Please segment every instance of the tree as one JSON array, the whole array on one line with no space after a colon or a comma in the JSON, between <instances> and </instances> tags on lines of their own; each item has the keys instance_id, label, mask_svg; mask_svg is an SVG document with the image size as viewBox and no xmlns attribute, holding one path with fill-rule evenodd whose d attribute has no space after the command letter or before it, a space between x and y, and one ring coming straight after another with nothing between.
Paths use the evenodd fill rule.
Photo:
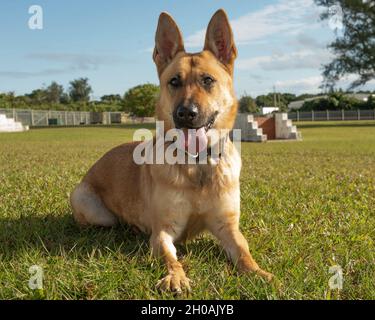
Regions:
<instances>
[{"instance_id":1,"label":"tree","mask_svg":"<svg viewBox=\"0 0 375 320\"><path fill-rule=\"evenodd\" d=\"M46 102L47 98L47 94L45 89L34 89L30 94L26 94L26 96L30 99L31 103L35 105L39 105Z\"/></svg>"},{"instance_id":2,"label":"tree","mask_svg":"<svg viewBox=\"0 0 375 320\"><path fill-rule=\"evenodd\" d=\"M266 95L261 95L256 98L256 104L261 107L269 107L274 106L278 107L280 112L281 111L283 112L287 111L287 107L290 102L295 100L296 98L297 97L293 94L287 93L269 93Z\"/></svg>"},{"instance_id":3,"label":"tree","mask_svg":"<svg viewBox=\"0 0 375 320\"><path fill-rule=\"evenodd\" d=\"M341 93L339 96L336 96L339 102L338 107L338 109L342 110L361 109L364 104L363 102L353 97L346 94Z\"/></svg>"},{"instance_id":4,"label":"tree","mask_svg":"<svg viewBox=\"0 0 375 320\"><path fill-rule=\"evenodd\" d=\"M88 78L80 78L70 82L69 93L70 99L74 102L88 102L90 99L90 94L92 91L92 89L88 82Z\"/></svg>"},{"instance_id":5,"label":"tree","mask_svg":"<svg viewBox=\"0 0 375 320\"><path fill-rule=\"evenodd\" d=\"M61 96L60 99L60 103L63 104L69 104L70 102L70 95L68 93L64 92Z\"/></svg>"},{"instance_id":6,"label":"tree","mask_svg":"<svg viewBox=\"0 0 375 320\"><path fill-rule=\"evenodd\" d=\"M274 106L274 97L272 93L270 93L266 95L261 95L257 97L256 98L256 104L260 107L267 107Z\"/></svg>"},{"instance_id":7,"label":"tree","mask_svg":"<svg viewBox=\"0 0 375 320\"><path fill-rule=\"evenodd\" d=\"M260 110L258 106L256 104L254 100L251 96L245 95L239 99L239 112L242 113L258 113Z\"/></svg>"},{"instance_id":8,"label":"tree","mask_svg":"<svg viewBox=\"0 0 375 320\"><path fill-rule=\"evenodd\" d=\"M101 100L102 103L114 105L120 105L124 102L123 101L122 97L118 94L110 94L108 95L103 95L100 100Z\"/></svg>"},{"instance_id":9,"label":"tree","mask_svg":"<svg viewBox=\"0 0 375 320\"><path fill-rule=\"evenodd\" d=\"M375 94L369 96L367 101L366 104L366 109L375 109Z\"/></svg>"},{"instance_id":10,"label":"tree","mask_svg":"<svg viewBox=\"0 0 375 320\"><path fill-rule=\"evenodd\" d=\"M300 111L309 111L314 110L314 111L337 110L350 110L363 109L370 108L372 101L369 102L370 98L367 102L364 102L359 100L347 93L340 91L335 91L324 97L311 100L305 101Z\"/></svg>"},{"instance_id":11,"label":"tree","mask_svg":"<svg viewBox=\"0 0 375 320\"><path fill-rule=\"evenodd\" d=\"M370 80L375 78L375 5L373 1L359 0L315 0L316 4L330 8L337 5L342 11L342 21L343 29L340 35L336 32L336 40L328 46L334 52L335 57L331 62L324 66L323 74L324 80L322 87L328 88L333 88L338 80L344 76L352 74L358 75L357 79L351 83L350 89L366 84ZM329 9L320 16L322 20L335 18Z\"/></svg>"},{"instance_id":12,"label":"tree","mask_svg":"<svg viewBox=\"0 0 375 320\"><path fill-rule=\"evenodd\" d=\"M125 93L124 98L124 110L129 112L133 115L140 117L145 117L154 116L155 111L155 107L159 93L159 86L152 84L142 84L144 85L139 85L130 89Z\"/></svg>"},{"instance_id":13,"label":"tree","mask_svg":"<svg viewBox=\"0 0 375 320\"><path fill-rule=\"evenodd\" d=\"M335 110L339 110L339 101L336 97L332 96L321 98L305 101L303 105L300 110L301 111L312 111L312 110L316 111Z\"/></svg>"},{"instance_id":14,"label":"tree","mask_svg":"<svg viewBox=\"0 0 375 320\"><path fill-rule=\"evenodd\" d=\"M297 100L296 99L296 95L295 94L287 93L282 93L281 96L281 98L285 103L287 105L293 101Z\"/></svg>"},{"instance_id":15,"label":"tree","mask_svg":"<svg viewBox=\"0 0 375 320\"><path fill-rule=\"evenodd\" d=\"M14 92L9 92L7 93L0 93L0 108L14 108L15 106L15 96Z\"/></svg>"},{"instance_id":16,"label":"tree","mask_svg":"<svg viewBox=\"0 0 375 320\"><path fill-rule=\"evenodd\" d=\"M61 102L64 98L64 89L62 85L60 85L54 81L46 88L46 98L47 102L56 104Z\"/></svg>"}]
</instances>

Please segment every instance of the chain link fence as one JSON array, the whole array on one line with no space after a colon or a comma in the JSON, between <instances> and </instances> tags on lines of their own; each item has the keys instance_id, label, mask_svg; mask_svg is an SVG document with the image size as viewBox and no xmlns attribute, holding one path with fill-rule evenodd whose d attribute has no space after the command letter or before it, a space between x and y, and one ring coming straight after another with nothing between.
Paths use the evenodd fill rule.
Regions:
<instances>
[{"instance_id":1,"label":"chain link fence","mask_svg":"<svg viewBox=\"0 0 375 320\"><path fill-rule=\"evenodd\" d=\"M98 112L76 111L37 110L25 109L0 109L0 114L5 114L8 118L12 118L24 125L32 127L59 126L71 126L90 125L101 124L106 125L131 123L152 123L156 120L152 117L147 117L141 118L128 116L129 114L122 112ZM373 110L356 110L314 111L303 112L297 111L287 113L289 119L295 121L332 121L355 120L375 120L375 109Z\"/></svg>"},{"instance_id":2,"label":"chain link fence","mask_svg":"<svg viewBox=\"0 0 375 320\"><path fill-rule=\"evenodd\" d=\"M155 119L146 117L142 118L130 117L129 114L121 112L103 112L71 111L42 110L20 109L0 109L0 114L5 114L8 118L12 118L16 121L28 126L33 127L56 126L69 126L90 125L101 124L106 125L126 123L150 123L155 121Z\"/></svg>"},{"instance_id":3,"label":"chain link fence","mask_svg":"<svg viewBox=\"0 0 375 320\"><path fill-rule=\"evenodd\" d=\"M310 111L306 112L306 111L302 112L298 111L294 112L288 112L288 118L294 121L333 121L356 120L375 120L375 109L373 110L339 110L329 111L331 110L323 111Z\"/></svg>"}]
</instances>

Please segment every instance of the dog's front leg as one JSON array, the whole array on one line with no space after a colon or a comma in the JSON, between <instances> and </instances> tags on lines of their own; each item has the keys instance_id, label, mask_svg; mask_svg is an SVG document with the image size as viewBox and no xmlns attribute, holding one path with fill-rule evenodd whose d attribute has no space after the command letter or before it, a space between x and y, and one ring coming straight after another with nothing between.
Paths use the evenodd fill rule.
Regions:
<instances>
[{"instance_id":1,"label":"dog's front leg","mask_svg":"<svg viewBox=\"0 0 375 320\"><path fill-rule=\"evenodd\" d=\"M162 279L157 283L157 288L160 288L161 290L170 291L179 294L185 289L190 291L190 279L187 278L180 262L178 262L176 253L176 249L173 243L173 237L165 231L160 231L152 234L151 239L151 246L154 256L159 257L163 259L167 267L168 275Z\"/></svg>"},{"instance_id":2,"label":"dog's front leg","mask_svg":"<svg viewBox=\"0 0 375 320\"><path fill-rule=\"evenodd\" d=\"M249 249L247 241L239 229L237 214L226 214L219 218L209 220L208 227L214 236L218 238L222 245L234 264L236 265L240 272L253 272L261 276L271 282L273 275L261 269L251 255Z\"/></svg>"}]
</instances>

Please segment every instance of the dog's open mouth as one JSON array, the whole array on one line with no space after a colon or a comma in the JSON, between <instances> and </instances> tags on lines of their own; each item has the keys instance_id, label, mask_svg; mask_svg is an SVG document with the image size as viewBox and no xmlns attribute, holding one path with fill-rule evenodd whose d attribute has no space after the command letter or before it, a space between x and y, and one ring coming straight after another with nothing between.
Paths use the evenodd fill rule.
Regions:
<instances>
[{"instance_id":1,"label":"dog's open mouth","mask_svg":"<svg viewBox=\"0 0 375 320\"><path fill-rule=\"evenodd\" d=\"M193 156L197 155L203 151L208 148L208 137L207 132L213 127L218 113L214 113L203 126L196 128L179 128L182 132L184 136L183 139L178 139L177 143L179 148L185 150L185 152Z\"/></svg>"}]
</instances>

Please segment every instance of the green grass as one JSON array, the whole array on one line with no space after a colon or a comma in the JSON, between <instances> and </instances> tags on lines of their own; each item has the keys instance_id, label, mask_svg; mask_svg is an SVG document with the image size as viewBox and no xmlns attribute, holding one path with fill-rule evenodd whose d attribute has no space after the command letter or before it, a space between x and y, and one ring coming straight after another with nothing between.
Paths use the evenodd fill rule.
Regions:
<instances>
[{"instance_id":1,"label":"green grass","mask_svg":"<svg viewBox=\"0 0 375 320\"><path fill-rule=\"evenodd\" d=\"M282 283L278 289L251 275L238 276L213 238L205 235L177 249L188 275L193 281L193 299L375 299L375 247L375 122L367 122L360 126L356 122L351 126L302 127L303 142L281 142L258 144L244 143L242 147L243 167L241 182L242 210L241 226L254 257L262 267L274 273ZM26 133L0 134L0 299L153 299L174 297L155 291L155 283L166 273L163 265L150 257L147 237L125 226L108 229L93 228L81 229L74 224L68 202L69 193L93 163L110 148L131 139L133 128L73 128L32 130ZM44 268L44 289L35 291L28 288L29 267L35 264ZM327 269L333 265L341 265L344 277L343 291L329 290L328 281L331 276Z\"/></svg>"}]
</instances>

